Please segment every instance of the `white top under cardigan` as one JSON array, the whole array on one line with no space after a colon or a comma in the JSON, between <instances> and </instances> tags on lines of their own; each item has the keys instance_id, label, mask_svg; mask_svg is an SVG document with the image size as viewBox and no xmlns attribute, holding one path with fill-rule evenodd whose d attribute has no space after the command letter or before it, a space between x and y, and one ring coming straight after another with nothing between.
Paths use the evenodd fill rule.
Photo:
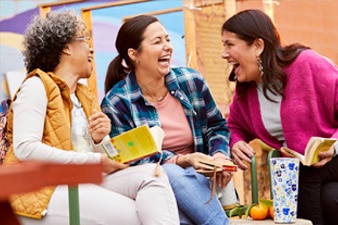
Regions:
<instances>
[{"instance_id":1,"label":"white top under cardigan","mask_svg":"<svg viewBox=\"0 0 338 225\"><path fill-rule=\"evenodd\" d=\"M13 121L13 144L15 156L20 160L38 160L59 163L99 163L101 157L99 152L103 152L100 143L98 145L94 145L94 152L80 153L73 151L66 151L41 143L43 132L46 112L47 104L47 98L44 86L40 78L38 77L33 77L24 82L17 96L17 98L13 103L14 118ZM108 136L104 140L110 137Z\"/></svg>"}]
</instances>

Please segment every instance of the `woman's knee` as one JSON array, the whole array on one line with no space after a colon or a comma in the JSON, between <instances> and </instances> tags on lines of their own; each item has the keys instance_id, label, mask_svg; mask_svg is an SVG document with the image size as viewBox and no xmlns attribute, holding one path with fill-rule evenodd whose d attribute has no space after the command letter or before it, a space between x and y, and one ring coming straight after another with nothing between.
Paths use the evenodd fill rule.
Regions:
<instances>
[{"instance_id":1,"label":"woman's knee","mask_svg":"<svg viewBox=\"0 0 338 225\"><path fill-rule=\"evenodd\" d=\"M326 209L330 209L330 207L335 207L336 210L338 206L338 182L330 182L323 185L321 192L321 200L323 205L327 206L329 207L323 207Z\"/></svg>"},{"instance_id":2,"label":"woman's knee","mask_svg":"<svg viewBox=\"0 0 338 225\"><path fill-rule=\"evenodd\" d=\"M321 192L321 203L323 211L324 215L324 219L329 223L326 224L338 224L338 213L337 215L338 209L338 182L330 182L323 185Z\"/></svg>"},{"instance_id":3,"label":"woman's knee","mask_svg":"<svg viewBox=\"0 0 338 225\"><path fill-rule=\"evenodd\" d=\"M179 166L175 164L167 163L169 164L166 164L162 165L163 168L168 177L174 179L179 177L183 175L184 171L184 169Z\"/></svg>"},{"instance_id":4,"label":"woman's knee","mask_svg":"<svg viewBox=\"0 0 338 225\"><path fill-rule=\"evenodd\" d=\"M209 181L204 175L197 173L195 169L193 167L183 168L175 164L164 164L163 167L169 179L170 183L172 187L179 186L185 186L187 185L198 186L202 185L203 186L209 187Z\"/></svg>"}]
</instances>

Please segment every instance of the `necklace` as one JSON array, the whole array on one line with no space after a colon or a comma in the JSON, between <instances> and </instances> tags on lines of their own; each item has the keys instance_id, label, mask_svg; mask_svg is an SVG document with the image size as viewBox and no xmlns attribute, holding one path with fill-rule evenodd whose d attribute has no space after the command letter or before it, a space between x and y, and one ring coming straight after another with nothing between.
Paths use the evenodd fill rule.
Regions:
<instances>
[{"instance_id":1,"label":"necklace","mask_svg":"<svg viewBox=\"0 0 338 225\"><path fill-rule=\"evenodd\" d=\"M150 96L151 99L153 99L153 101L158 102L162 101L166 96L168 92L167 92L163 95L158 97L154 96Z\"/></svg>"},{"instance_id":2,"label":"necklace","mask_svg":"<svg viewBox=\"0 0 338 225\"><path fill-rule=\"evenodd\" d=\"M151 101L152 100L154 102L159 102L163 100L166 96L168 94L168 90L166 89L161 91L160 91L162 95L159 96L158 94L157 97L155 93L155 95L148 94L147 91L143 90L143 93L146 98ZM142 91L142 88L141 89Z\"/></svg>"}]
</instances>

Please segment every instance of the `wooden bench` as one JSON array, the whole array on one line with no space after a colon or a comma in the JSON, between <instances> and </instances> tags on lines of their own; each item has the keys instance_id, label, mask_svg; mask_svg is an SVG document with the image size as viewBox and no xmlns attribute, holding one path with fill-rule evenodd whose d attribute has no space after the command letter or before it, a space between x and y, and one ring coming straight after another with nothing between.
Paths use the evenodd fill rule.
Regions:
<instances>
[{"instance_id":1,"label":"wooden bench","mask_svg":"<svg viewBox=\"0 0 338 225\"><path fill-rule=\"evenodd\" d=\"M69 205L70 225L76 225L80 224L78 196L78 184L83 183L101 183L103 179L102 174L102 168L101 164L54 164L39 162L25 162L11 165L0 165L0 210L1 214L0 219L0 224L13 225L18 225L20 224L12 210L8 200L10 195L34 191L46 186L64 184L68 184L69 190Z\"/></svg>"}]
</instances>

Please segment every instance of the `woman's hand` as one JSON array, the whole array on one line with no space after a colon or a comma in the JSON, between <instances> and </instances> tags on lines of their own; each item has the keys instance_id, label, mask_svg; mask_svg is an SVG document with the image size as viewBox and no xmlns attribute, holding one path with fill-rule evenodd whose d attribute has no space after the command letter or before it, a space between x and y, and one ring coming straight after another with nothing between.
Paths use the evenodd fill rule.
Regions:
<instances>
[{"instance_id":1,"label":"woman's hand","mask_svg":"<svg viewBox=\"0 0 338 225\"><path fill-rule=\"evenodd\" d=\"M227 171L223 171L221 172L217 172L216 175L216 182L218 186L218 187L225 188L232 178L233 174L231 172ZM222 163L223 164L233 164L232 160L226 155L221 152L217 152L212 156L215 161L218 161Z\"/></svg>"},{"instance_id":2,"label":"woman's hand","mask_svg":"<svg viewBox=\"0 0 338 225\"><path fill-rule=\"evenodd\" d=\"M107 174L115 172L119 170L125 169L126 168L130 166L128 164L124 164L116 162L117 161L112 160L105 154L101 154L101 163L103 167L103 172L107 173Z\"/></svg>"},{"instance_id":3,"label":"woman's hand","mask_svg":"<svg viewBox=\"0 0 338 225\"><path fill-rule=\"evenodd\" d=\"M233 176L234 175L230 172L226 171L224 171L216 173L216 182L218 186L218 187L223 188L225 188L227 185L231 180Z\"/></svg>"},{"instance_id":4,"label":"woman's hand","mask_svg":"<svg viewBox=\"0 0 338 225\"><path fill-rule=\"evenodd\" d=\"M251 163L251 159L255 154L255 152L253 148L247 143L243 141L237 141L233 146L231 150L232 154L233 162L238 165L240 169L246 170L247 168L247 164L245 163Z\"/></svg>"},{"instance_id":5,"label":"woman's hand","mask_svg":"<svg viewBox=\"0 0 338 225\"><path fill-rule=\"evenodd\" d=\"M191 153L180 156L175 163L184 168L190 166L194 167L196 171L197 170L204 170L202 169L210 170L210 166L200 163L200 161L207 160L216 160L227 163L232 164L231 160L227 157L223 159L223 158L214 158L208 155L202 153L196 152L195 153ZM232 177L232 172L223 171L221 172L217 172L216 175L216 182L219 187L224 187L228 184ZM203 175L209 176L212 180L213 173L208 173L208 175L206 174Z\"/></svg>"},{"instance_id":6,"label":"woman's hand","mask_svg":"<svg viewBox=\"0 0 338 225\"><path fill-rule=\"evenodd\" d=\"M313 165L314 167L319 168L323 166L327 163L332 160L334 153L334 146L332 146L328 151L320 152L318 156L320 161Z\"/></svg>"},{"instance_id":7,"label":"woman's hand","mask_svg":"<svg viewBox=\"0 0 338 225\"><path fill-rule=\"evenodd\" d=\"M227 171L224 171L216 173L216 182L219 188L225 188L227 185L231 180L233 176L233 174L231 172ZM216 158L214 159L223 163L229 164L233 164L232 160L230 158L226 157L227 158Z\"/></svg>"},{"instance_id":8,"label":"woman's hand","mask_svg":"<svg viewBox=\"0 0 338 225\"><path fill-rule=\"evenodd\" d=\"M89 119L89 123L88 130L91 135L92 138L95 144L101 142L104 137L108 135L111 129L111 122L107 115L102 112L98 111L94 109L94 111L92 115Z\"/></svg>"}]
</instances>

